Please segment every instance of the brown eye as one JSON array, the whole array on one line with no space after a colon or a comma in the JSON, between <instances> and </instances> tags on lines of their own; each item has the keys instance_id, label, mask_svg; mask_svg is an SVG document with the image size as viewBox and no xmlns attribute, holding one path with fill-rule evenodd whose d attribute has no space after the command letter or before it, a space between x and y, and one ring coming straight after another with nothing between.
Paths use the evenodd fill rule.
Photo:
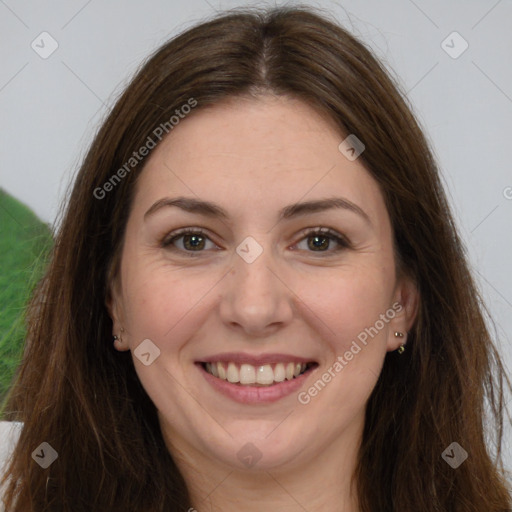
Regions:
<instances>
[{"instance_id":1,"label":"brown eye","mask_svg":"<svg viewBox=\"0 0 512 512\"><path fill-rule=\"evenodd\" d=\"M307 248L305 250L309 252L324 253L330 254L350 247L348 240L338 233L328 228L317 228L302 233L304 237L300 243L307 240ZM334 245L334 249L330 249L333 247Z\"/></svg>"},{"instance_id":2,"label":"brown eye","mask_svg":"<svg viewBox=\"0 0 512 512\"><path fill-rule=\"evenodd\" d=\"M194 229L196 230L188 229L182 231L176 232L167 237L162 243L162 247L183 252L203 252L204 249L208 249L207 244L208 240L213 246L214 249L216 246L202 230Z\"/></svg>"}]
</instances>

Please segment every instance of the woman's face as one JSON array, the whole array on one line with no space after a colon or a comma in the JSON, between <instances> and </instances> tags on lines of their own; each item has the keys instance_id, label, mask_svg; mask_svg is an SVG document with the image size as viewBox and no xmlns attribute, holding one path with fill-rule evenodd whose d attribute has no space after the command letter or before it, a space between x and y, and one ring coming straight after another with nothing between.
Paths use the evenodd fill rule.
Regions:
<instances>
[{"instance_id":1,"label":"woman's face","mask_svg":"<svg viewBox=\"0 0 512 512\"><path fill-rule=\"evenodd\" d=\"M267 97L256 100L238 100L197 111L182 121L152 153L140 177L127 225L119 275L113 285L112 315L117 336L123 328L121 350L131 350L137 374L158 411L167 446L178 459L211 461L228 467L291 468L325 453L356 449L363 425L365 405L376 383L386 352L397 349L406 338L395 338L394 331L407 331L413 321L415 292L409 283L396 277L390 221L380 190L359 159L347 158L338 147L343 139L332 125L304 103L291 99Z\"/></svg>"}]
</instances>

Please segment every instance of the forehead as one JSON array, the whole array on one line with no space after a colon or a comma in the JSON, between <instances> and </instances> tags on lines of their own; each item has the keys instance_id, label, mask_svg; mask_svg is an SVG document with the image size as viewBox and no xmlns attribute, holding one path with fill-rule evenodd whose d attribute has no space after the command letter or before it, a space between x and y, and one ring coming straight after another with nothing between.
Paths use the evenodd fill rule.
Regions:
<instances>
[{"instance_id":1,"label":"forehead","mask_svg":"<svg viewBox=\"0 0 512 512\"><path fill-rule=\"evenodd\" d=\"M229 158L247 160L240 162L240 171L257 172L264 165L274 165L275 170L287 169L290 165L302 168L315 167L325 161L325 150L329 148L331 156L336 154L341 135L333 122L323 117L305 103L295 99L284 97L265 96L261 98L241 98L233 99L217 105L198 110L187 118L170 133L160 148L160 156L169 156L175 160L199 161L206 158L224 163ZM235 160L232 165L237 166Z\"/></svg>"},{"instance_id":2,"label":"forehead","mask_svg":"<svg viewBox=\"0 0 512 512\"><path fill-rule=\"evenodd\" d=\"M376 215L382 212L383 200L376 183L360 161L350 161L339 151L338 146L345 136L332 120L325 118L304 102L292 98L267 96L259 99L235 99L207 108L198 108L191 115L180 121L150 155L139 180L137 196L145 202L173 194L195 195L202 199L237 204L243 199L246 207L287 203L341 194L354 202L366 205Z\"/></svg>"}]
</instances>

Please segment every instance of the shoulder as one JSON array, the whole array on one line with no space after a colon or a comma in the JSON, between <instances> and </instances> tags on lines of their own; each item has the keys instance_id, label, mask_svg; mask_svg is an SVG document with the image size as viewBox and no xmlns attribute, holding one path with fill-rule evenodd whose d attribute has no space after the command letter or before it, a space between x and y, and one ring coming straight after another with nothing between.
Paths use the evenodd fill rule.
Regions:
<instances>
[{"instance_id":1,"label":"shoulder","mask_svg":"<svg viewBox=\"0 0 512 512\"><path fill-rule=\"evenodd\" d=\"M0 481L3 476L7 465L10 460L10 457L16 445L23 423L21 422L16 422L0 421ZM3 512L3 506L1 498L3 490L0 486L0 512Z\"/></svg>"}]
</instances>

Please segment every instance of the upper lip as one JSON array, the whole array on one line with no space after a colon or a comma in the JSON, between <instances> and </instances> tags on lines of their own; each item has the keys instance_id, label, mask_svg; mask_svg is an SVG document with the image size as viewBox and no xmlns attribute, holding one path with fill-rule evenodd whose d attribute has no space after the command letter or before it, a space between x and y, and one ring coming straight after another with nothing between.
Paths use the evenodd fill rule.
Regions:
<instances>
[{"instance_id":1,"label":"upper lip","mask_svg":"<svg viewBox=\"0 0 512 512\"><path fill-rule=\"evenodd\" d=\"M315 362L315 360L311 358L305 358L289 354L275 353L270 353L255 355L239 352L236 353L233 352L229 353L220 353L209 356L197 361L199 363L226 362L232 362L242 364L249 364L256 366L267 364L296 362L294 363L308 363Z\"/></svg>"}]
</instances>

